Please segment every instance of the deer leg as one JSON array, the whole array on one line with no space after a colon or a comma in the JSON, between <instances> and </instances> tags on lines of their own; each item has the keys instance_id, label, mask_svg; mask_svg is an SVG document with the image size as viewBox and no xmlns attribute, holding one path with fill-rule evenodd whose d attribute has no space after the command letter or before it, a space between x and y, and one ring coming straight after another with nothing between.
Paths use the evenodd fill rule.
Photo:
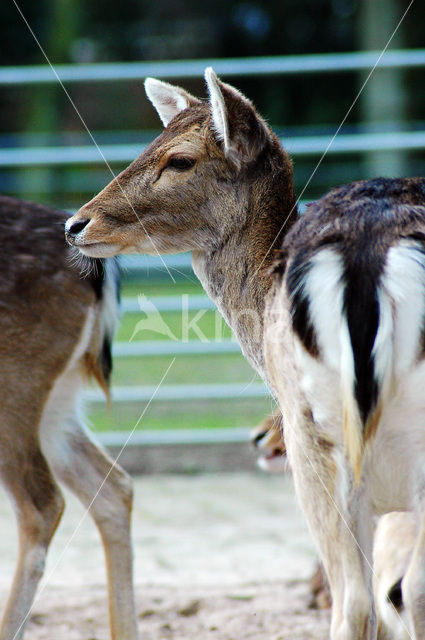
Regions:
<instances>
[{"instance_id":1,"label":"deer leg","mask_svg":"<svg viewBox=\"0 0 425 640\"><path fill-rule=\"evenodd\" d=\"M16 515L18 528L18 557L12 585L6 605L0 627L0 640L19 640L23 637L25 625L29 616L37 586L43 574L47 550L61 517L64 506L64 501L37 443L33 442L26 451L22 449L14 451L13 465L1 465L1 480L12 501ZM4 456L5 461L9 458Z\"/></svg>"},{"instance_id":2,"label":"deer leg","mask_svg":"<svg viewBox=\"0 0 425 640\"><path fill-rule=\"evenodd\" d=\"M340 518L337 544L340 549L341 555L342 576L344 583L344 599L342 607L342 616L332 629L336 640L375 640L377 636L377 622L373 594L373 579L372 556L373 537L372 514L361 508L359 511L356 507L356 512L360 515L361 523L357 517L350 517L350 513L345 514Z\"/></svg>"},{"instance_id":3,"label":"deer leg","mask_svg":"<svg viewBox=\"0 0 425 640\"><path fill-rule=\"evenodd\" d=\"M412 633L412 640L422 640L425 636L425 514L422 514L419 524L418 532L412 556L405 576L401 586L403 601L407 614L409 620Z\"/></svg>"},{"instance_id":4,"label":"deer leg","mask_svg":"<svg viewBox=\"0 0 425 640\"><path fill-rule=\"evenodd\" d=\"M343 485L332 455L320 450L317 443L297 442L298 436L293 437L287 432L286 443L298 498L308 522L311 533L318 547L323 564L329 580L332 600L331 640L376 640L377 624L373 598L372 575L373 521L367 498L363 496L341 496Z\"/></svg>"},{"instance_id":5,"label":"deer leg","mask_svg":"<svg viewBox=\"0 0 425 640\"><path fill-rule=\"evenodd\" d=\"M113 461L91 440L77 417L69 418L55 439L43 437L43 449L56 475L79 499L89 511L100 533L104 548L106 561L108 589L110 622L112 640L134 640L138 638L133 589L133 562L130 529L132 502L132 479L117 465L113 465Z\"/></svg>"}]
</instances>

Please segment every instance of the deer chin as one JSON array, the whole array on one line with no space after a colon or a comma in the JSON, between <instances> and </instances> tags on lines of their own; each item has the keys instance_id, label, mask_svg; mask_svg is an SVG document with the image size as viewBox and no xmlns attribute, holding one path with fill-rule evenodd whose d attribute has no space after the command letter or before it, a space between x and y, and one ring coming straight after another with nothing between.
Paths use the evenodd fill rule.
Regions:
<instances>
[{"instance_id":1,"label":"deer chin","mask_svg":"<svg viewBox=\"0 0 425 640\"><path fill-rule=\"evenodd\" d=\"M113 257L122 252L119 244L113 244L98 242L82 244L73 244L83 255L94 258L106 258Z\"/></svg>"},{"instance_id":2,"label":"deer chin","mask_svg":"<svg viewBox=\"0 0 425 640\"><path fill-rule=\"evenodd\" d=\"M281 454L278 459L278 457L268 458L270 457L260 457L257 462L258 466L264 471L269 473L280 474L285 472L287 468L284 459Z\"/></svg>"},{"instance_id":3,"label":"deer chin","mask_svg":"<svg viewBox=\"0 0 425 640\"><path fill-rule=\"evenodd\" d=\"M287 470L287 466L286 457L282 453L282 451L275 449L269 453L261 455L256 462L261 469L270 473L282 473Z\"/></svg>"}]
</instances>

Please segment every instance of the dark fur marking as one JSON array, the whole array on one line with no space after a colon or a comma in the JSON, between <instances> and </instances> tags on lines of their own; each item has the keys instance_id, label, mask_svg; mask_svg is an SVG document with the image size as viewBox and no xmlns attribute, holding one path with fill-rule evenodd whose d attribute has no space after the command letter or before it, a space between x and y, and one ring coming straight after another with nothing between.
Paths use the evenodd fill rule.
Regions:
<instances>
[{"instance_id":1,"label":"dark fur marking","mask_svg":"<svg viewBox=\"0 0 425 640\"><path fill-rule=\"evenodd\" d=\"M355 376L354 394L359 408L362 421L365 426L369 416L376 405L378 396L378 386L374 373L374 364L372 351L379 323L379 306L376 293L377 282L367 269L358 268L357 264L346 265L345 274L346 286L344 292L344 310L346 314L354 358Z\"/></svg>"},{"instance_id":2,"label":"dark fur marking","mask_svg":"<svg viewBox=\"0 0 425 640\"><path fill-rule=\"evenodd\" d=\"M113 281L117 300L120 304L120 276L118 262L117 258L110 258L106 259L98 258L87 258L90 262L90 267L86 266L87 274L86 278L94 290L97 300L102 300L103 296L103 292L107 276L106 263L105 259L108 261L109 269L108 273L111 274Z\"/></svg>"},{"instance_id":3,"label":"dark fur marking","mask_svg":"<svg viewBox=\"0 0 425 640\"><path fill-rule=\"evenodd\" d=\"M36 447L28 456L28 460L23 464L22 479L22 483L34 506L40 512L46 511L55 501L57 490L46 461L40 450Z\"/></svg>"},{"instance_id":4,"label":"dark fur marking","mask_svg":"<svg viewBox=\"0 0 425 640\"><path fill-rule=\"evenodd\" d=\"M87 278L95 293L97 300L101 300L103 296L103 290L105 279L105 270L104 259L91 259L90 261L94 267L89 270Z\"/></svg>"},{"instance_id":5,"label":"dark fur marking","mask_svg":"<svg viewBox=\"0 0 425 640\"><path fill-rule=\"evenodd\" d=\"M99 355L99 361L100 365L105 381L109 383L112 370L112 359L111 340L109 336L105 335L103 340L102 349Z\"/></svg>"},{"instance_id":6,"label":"dark fur marking","mask_svg":"<svg viewBox=\"0 0 425 640\"><path fill-rule=\"evenodd\" d=\"M418 242L419 242L423 245L425 245L425 233L420 231L417 231L410 233L404 238L411 240ZM421 250L424 251L425 247L421 247Z\"/></svg>"},{"instance_id":7,"label":"dark fur marking","mask_svg":"<svg viewBox=\"0 0 425 640\"><path fill-rule=\"evenodd\" d=\"M387 595L387 600L392 603L395 608L399 611L403 607L402 584L402 578L400 578L390 589Z\"/></svg>"},{"instance_id":8,"label":"dark fur marking","mask_svg":"<svg viewBox=\"0 0 425 640\"><path fill-rule=\"evenodd\" d=\"M113 366L112 351L112 345L113 335L104 334L102 347L98 357L98 361L105 381L109 384ZM119 263L116 258L110 258L103 262L103 266L104 276L102 286L103 288L107 280L112 283L114 290L114 294L119 305L120 301L120 280Z\"/></svg>"},{"instance_id":9,"label":"dark fur marking","mask_svg":"<svg viewBox=\"0 0 425 640\"><path fill-rule=\"evenodd\" d=\"M291 302L291 312L293 327L308 352L314 357L318 357L318 349L317 340L309 312L309 306L308 299L304 291L304 283L309 271L311 267L311 263L307 260L305 260L303 254L298 254L291 263L288 269L286 280L287 287Z\"/></svg>"},{"instance_id":10,"label":"dark fur marking","mask_svg":"<svg viewBox=\"0 0 425 640\"><path fill-rule=\"evenodd\" d=\"M243 266L243 271L241 275L240 289L242 294L244 293L247 287L249 280L249 273L248 266L247 264Z\"/></svg>"}]
</instances>

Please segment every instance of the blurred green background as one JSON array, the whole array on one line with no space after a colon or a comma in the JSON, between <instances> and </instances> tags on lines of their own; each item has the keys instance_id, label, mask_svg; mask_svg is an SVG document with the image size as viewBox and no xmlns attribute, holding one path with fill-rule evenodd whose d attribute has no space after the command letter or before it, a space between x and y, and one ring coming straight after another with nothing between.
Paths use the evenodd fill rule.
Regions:
<instances>
[{"instance_id":1,"label":"blurred green background","mask_svg":"<svg viewBox=\"0 0 425 640\"><path fill-rule=\"evenodd\" d=\"M105 0L19 0L18 5L53 64L195 59L377 50L383 49L409 3L398 0L278 0L249 1L219 0L205 2L160 0L153 2L129 0L116 4ZM347 73L238 78L225 78L249 96L281 137L333 134L344 117L367 74L355 71ZM4 149L93 144L69 101L59 84L0 86L0 148ZM74 83L67 89L98 144L132 144L140 148L159 132L159 120L144 94L142 81L122 81L105 83ZM376 71L346 121L341 133L425 130L425 87L423 66L416 69ZM100 158L98 163L88 165L0 167L0 188L3 193L75 211L110 180L110 174ZM139 428L193 428L255 425L274 406L270 397L211 400L185 400L153 402ZM314 199L338 184L375 175L425 175L425 151L415 151L360 153L326 156L302 199ZM239 383L243 386L260 382L239 353L177 356L165 384ZM45 64L45 59L12 0L4 0L0 5L0 62L1 66ZM142 293L154 300L156 296L200 295L202 291L193 274L186 269L172 270L175 282L157 268L123 273L123 295L130 298ZM115 359L114 385L157 385L171 360L171 356L146 356ZM145 405L141 401L127 404L114 403L109 411L96 404L91 413L96 429L132 429ZM391 43L391 49L424 48L425 4L416 0ZM299 194L316 166L318 156L303 156L295 160L295 187ZM124 315L117 339L127 343L143 313ZM216 311L208 310L198 324L207 337L213 337L217 325ZM163 313L164 320L178 338L182 333L180 312ZM192 94L205 96L202 78L181 82ZM137 340L157 340L165 337L145 330L136 336ZM118 173L126 163L113 163L114 172ZM230 337L229 329L223 327L223 337Z\"/></svg>"}]
</instances>

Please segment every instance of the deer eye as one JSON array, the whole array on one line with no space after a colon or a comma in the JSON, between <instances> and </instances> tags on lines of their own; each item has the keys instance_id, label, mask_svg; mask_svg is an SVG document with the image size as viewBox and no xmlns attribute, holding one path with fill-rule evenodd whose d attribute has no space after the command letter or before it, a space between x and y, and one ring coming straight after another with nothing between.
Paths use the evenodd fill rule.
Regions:
<instances>
[{"instance_id":1,"label":"deer eye","mask_svg":"<svg viewBox=\"0 0 425 640\"><path fill-rule=\"evenodd\" d=\"M195 163L195 159L187 157L175 156L170 158L168 162L167 167L175 169L180 171L184 171L189 169L193 167Z\"/></svg>"}]
</instances>

